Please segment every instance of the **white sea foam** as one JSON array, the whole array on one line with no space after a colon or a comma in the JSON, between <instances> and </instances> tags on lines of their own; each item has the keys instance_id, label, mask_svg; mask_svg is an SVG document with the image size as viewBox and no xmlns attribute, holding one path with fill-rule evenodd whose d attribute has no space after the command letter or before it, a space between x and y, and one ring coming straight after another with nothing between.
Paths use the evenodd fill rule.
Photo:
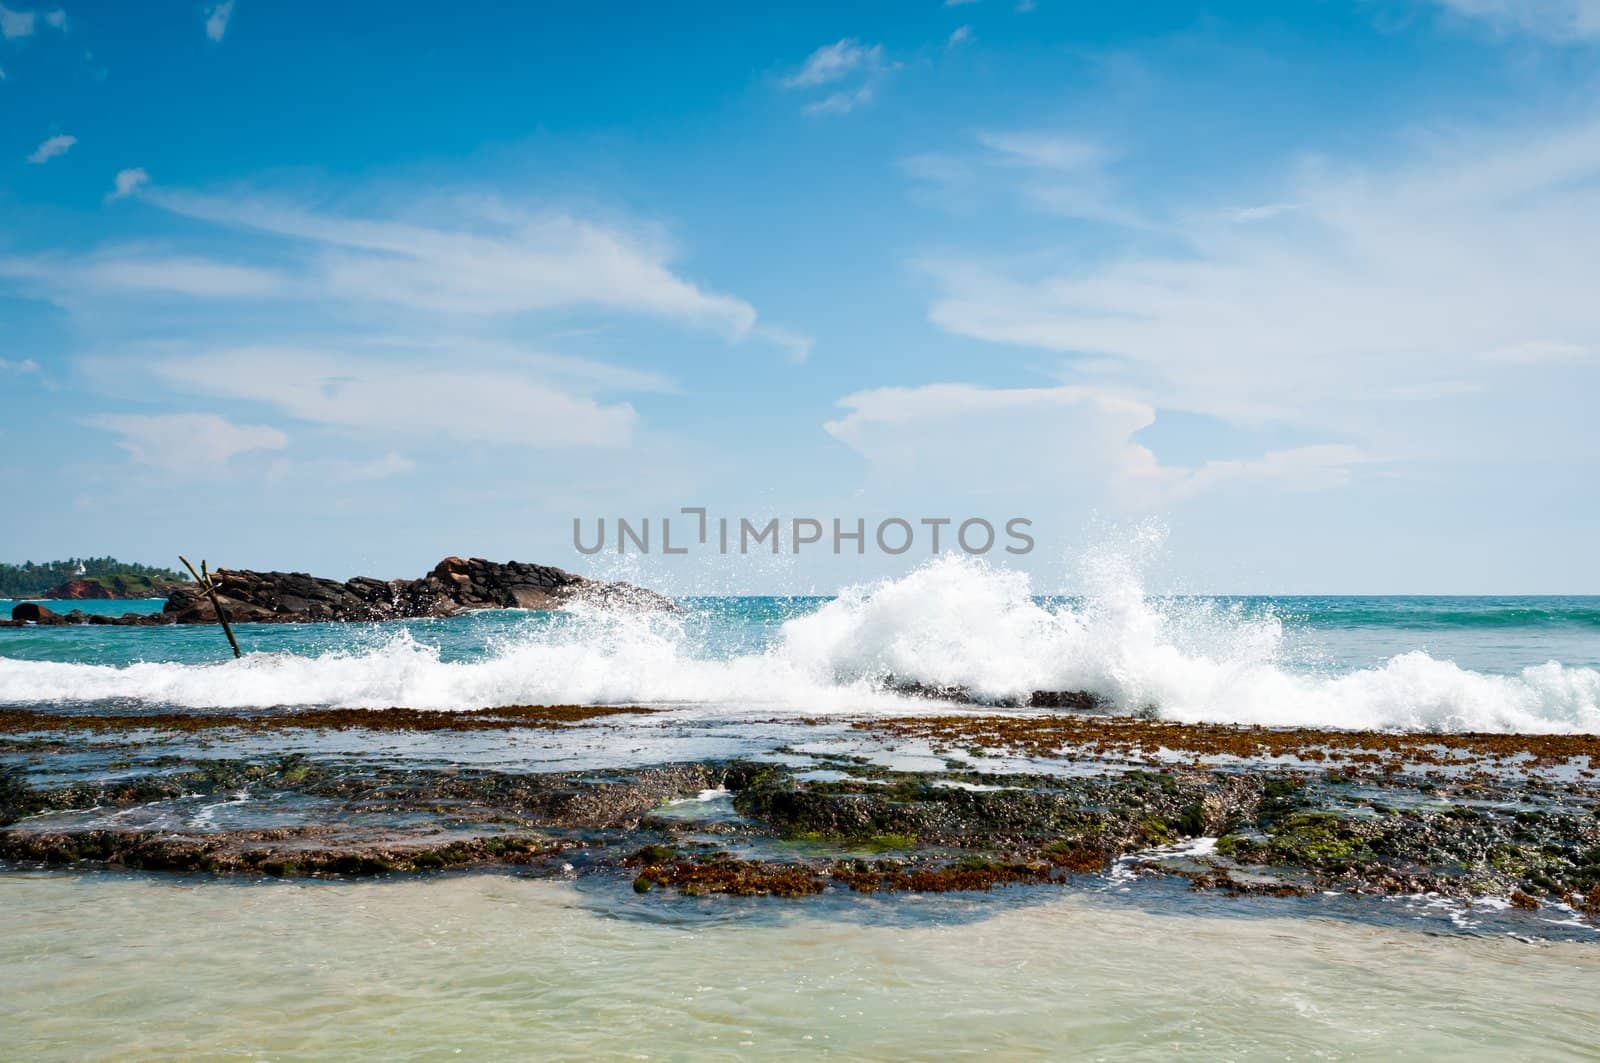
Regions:
<instances>
[{"instance_id":1,"label":"white sea foam","mask_svg":"<svg viewBox=\"0 0 1600 1063\"><path fill-rule=\"evenodd\" d=\"M404 631L368 648L315 655L259 654L210 666L147 662L123 667L0 659L0 703L123 701L198 708L297 705L463 709L519 703L677 703L718 711L749 709L817 712L905 710L916 702L885 691L889 681L963 687L983 699L1024 699L1033 690L1092 690L1121 712L1147 712L1171 719L1443 731L1600 731L1600 671L1548 662L1507 676L1478 673L1418 651L1403 653L1372 669L1316 672L1286 664L1283 624L1276 616L1204 601L1153 599L1142 592L1136 561L1119 554L1089 555L1081 569L1085 595L1071 602L1038 603L1024 575L951 554L898 579L848 590L813 612L787 621L770 644L759 650L722 651L688 634L692 626L670 617L588 612L567 623L530 625L469 660L446 660L433 648Z\"/></svg>"}]
</instances>

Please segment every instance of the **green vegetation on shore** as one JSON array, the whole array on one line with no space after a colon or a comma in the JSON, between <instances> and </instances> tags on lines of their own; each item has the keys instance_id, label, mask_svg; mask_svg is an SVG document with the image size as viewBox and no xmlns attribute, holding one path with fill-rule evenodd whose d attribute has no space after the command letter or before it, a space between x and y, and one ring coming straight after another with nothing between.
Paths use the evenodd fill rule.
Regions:
<instances>
[{"instance_id":1,"label":"green vegetation on shore","mask_svg":"<svg viewBox=\"0 0 1600 1063\"><path fill-rule=\"evenodd\" d=\"M9 599L39 597L71 580L81 580L102 585L109 593L105 597L123 597L164 596L170 585L187 581L186 577L171 569L119 561L109 557L76 558L40 563L29 561L20 564L0 563L0 597Z\"/></svg>"}]
</instances>

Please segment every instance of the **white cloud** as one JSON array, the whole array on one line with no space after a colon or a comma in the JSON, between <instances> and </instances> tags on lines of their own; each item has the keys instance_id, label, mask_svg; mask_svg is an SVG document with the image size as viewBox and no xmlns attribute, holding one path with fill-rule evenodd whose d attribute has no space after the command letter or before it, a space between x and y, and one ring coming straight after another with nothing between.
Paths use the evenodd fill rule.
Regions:
<instances>
[{"instance_id":1,"label":"white cloud","mask_svg":"<svg viewBox=\"0 0 1600 1063\"><path fill-rule=\"evenodd\" d=\"M900 169L915 180L947 187L973 184L977 176L975 167L964 160L946 155L930 153L908 156L900 160Z\"/></svg>"},{"instance_id":2,"label":"white cloud","mask_svg":"<svg viewBox=\"0 0 1600 1063\"><path fill-rule=\"evenodd\" d=\"M204 25L207 38L213 42L220 43L225 36L234 7L234 0L222 0L208 9Z\"/></svg>"},{"instance_id":3,"label":"white cloud","mask_svg":"<svg viewBox=\"0 0 1600 1063\"><path fill-rule=\"evenodd\" d=\"M553 387L546 375L503 365L485 365L471 360L346 354L340 351L292 347L244 346L193 357L170 358L156 362L149 368L171 388L208 396L263 403L296 420L350 430L362 435L450 439L539 447L568 446L620 448L630 445L637 417L628 403L605 403Z\"/></svg>"},{"instance_id":4,"label":"white cloud","mask_svg":"<svg viewBox=\"0 0 1600 1063\"><path fill-rule=\"evenodd\" d=\"M1489 363L1505 365L1529 365L1575 363L1586 361L1593 356L1592 349L1568 343L1535 340L1494 349L1481 354L1482 360Z\"/></svg>"},{"instance_id":5,"label":"white cloud","mask_svg":"<svg viewBox=\"0 0 1600 1063\"><path fill-rule=\"evenodd\" d=\"M401 454L392 451L373 461L362 463L339 462L335 471L339 478L349 481L366 481L387 479L408 474L416 469L415 462Z\"/></svg>"},{"instance_id":6,"label":"white cloud","mask_svg":"<svg viewBox=\"0 0 1600 1063\"><path fill-rule=\"evenodd\" d=\"M166 293L204 298L294 298L311 302L353 302L424 314L490 318L583 307L662 316L741 340L756 330L757 311L742 299L701 288L672 270L673 246L654 230L602 224L555 211L523 212L489 200L457 201L428 210L428 223L312 212L295 206L144 190L142 200L184 216L281 240L295 256L293 269L278 270L179 253L163 247L112 246L81 256L0 257L0 276L26 280L59 302L85 291ZM137 170L118 174L117 189L146 187ZM251 257L260 258L262 247L251 245Z\"/></svg>"},{"instance_id":7,"label":"white cloud","mask_svg":"<svg viewBox=\"0 0 1600 1063\"><path fill-rule=\"evenodd\" d=\"M1531 136L1470 138L1440 145L1409 164L1380 171L1338 170L1327 164L1302 168L1280 201L1298 206L1269 224L1217 224L1218 209L1170 212L1189 219L1167 233L1182 249L1170 255L1124 249L1107 258L1065 249L1066 268L1033 271L1000 262L948 257L923 263L939 290L929 310L933 322L960 335L1064 353L1087 366L1112 367L1165 405L1237 420L1282 419L1323 426L1372 425L1378 417L1356 401L1375 390L1413 391L1446 381L1466 381L1486 350L1502 364L1600 349L1600 254L1600 125L1580 125Z\"/></svg>"},{"instance_id":8,"label":"white cloud","mask_svg":"<svg viewBox=\"0 0 1600 1063\"><path fill-rule=\"evenodd\" d=\"M171 472L193 472L220 467L236 456L255 451L285 449L288 441L283 432L265 425L237 425L215 414L190 413L166 415L103 415L87 420L88 425L118 434L118 445L128 453L133 461Z\"/></svg>"},{"instance_id":9,"label":"white cloud","mask_svg":"<svg viewBox=\"0 0 1600 1063\"><path fill-rule=\"evenodd\" d=\"M1229 220L1238 223L1247 223L1270 220L1291 212L1297 209L1297 205L1292 203L1270 203L1244 207L1229 208L1224 213Z\"/></svg>"},{"instance_id":10,"label":"white cloud","mask_svg":"<svg viewBox=\"0 0 1600 1063\"><path fill-rule=\"evenodd\" d=\"M941 384L907 388L886 388L850 394L838 402L850 412L823 429L865 457L881 480L900 489L940 489L950 483L976 493L1016 493L1057 500L1066 492L1081 502L1114 504L1128 510L1154 510L1234 481L1272 482L1291 490L1319 489L1344 483L1352 466L1366 459L1359 449L1346 445L1320 445L1275 451L1247 460L1209 462L1197 467L1165 466L1135 436L1156 422L1158 412L1148 403L1105 389L1076 386L1006 389L964 384Z\"/></svg>"},{"instance_id":11,"label":"white cloud","mask_svg":"<svg viewBox=\"0 0 1600 1063\"><path fill-rule=\"evenodd\" d=\"M872 84L865 84L854 90L834 92L823 98L807 105L803 110L808 114L847 113L871 101L874 92Z\"/></svg>"},{"instance_id":12,"label":"white cloud","mask_svg":"<svg viewBox=\"0 0 1600 1063\"><path fill-rule=\"evenodd\" d=\"M66 30L68 19L65 11L58 8L45 11L15 9L0 5L0 37L7 39L17 39L31 36L36 32L41 16L44 23L51 28L62 31Z\"/></svg>"},{"instance_id":13,"label":"white cloud","mask_svg":"<svg viewBox=\"0 0 1600 1063\"><path fill-rule=\"evenodd\" d=\"M93 260L82 268L80 276L90 287L131 291L141 290L213 298L270 296L282 292L285 283L282 277L272 271L196 258L178 256L110 257Z\"/></svg>"},{"instance_id":14,"label":"white cloud","mask_svg":"<svg viewBox=\"0 0 1600 1063\"><path fill-rule=\"evenodd\" d=\"M1437 4L1457 16L1484 21L1500 32L1517 31L1556 41L1568 41L1600 38L1600 0L1432 0Z\"/></svg>"},{"instance_id":15,"label":"white cloud","mask_svg":"<svg viewBox=\"0 0 1600 1063\"><path fill-rule=\"evenodd\" d=\"M1048 170L1077 171L1097 169L1106 161L1108 154L1101 144L1078 137L1054 133L1018 131L980 133L977 138L980 144L996 156L997 161L1007 164Z\"/></svg>"},{"instance_id":16,"label":"white cloud","mask_svg":"<svg viewBox=\"0 0 1600 1063\"><path fill-rule=\"evenodd\" d=\"M143 167L124 169L118 172L115 177L113 191L106 197L108 202L122 199L132 195L139 189L149 183L151 177Z\"/></svg>"},{"instance_id":17,"label":"white cloud","mask_svg":"<svg viewBox=\"0 0 1600 1063\"><path fill-rule=\"evenodd\" d=\"M56 135L48 138L44 141L27 157L27 161L32 164L42 164L69 151L77 142L77 137L68 135Z\"/></svg>"},{"instance_id":18,"label":"white cloud","mask_svg":"<svg viewBox=\"0 0 1600 1063\"><path fill-rule=\"evenodd\" d=\"M840 80L858 72L868 72L883 67L883 50L881 45L863 46L858 39L842 39L836 43L817 48L807 59L799 71L783 80L783 84L789 88L803 88L819 86Z\"/></svg>"},{"instance_id":19,"label":"white cloud","mask_svg":"<svg viewBox=\"0 0 1600 1063\"><path fill-rule=\"evenodd\" d=\"M793 89L811 89L847 81L854 84L840 87L803 108L809 114L848 112L870 101L874 96L876 87L884 77L899 67L886 59L882 45L863 46L858 39L848 38L819 48L810 55L799 70L781 81L785 88Z\"/></svg>"},{"instance_id":20,"label":"white cloud","mask_svg":"<svg viewBox=\"0 0 1600 1063\"><path fill-rule=\"evenodd\" d=\"M1147 504L1154 508L1234 482L1272 482L1291 490L1303 491L1333 488L1348 483L1352 467L1370 460L1359 447L1342 444L1324 444L1273 451L1254 459L1210 461L1196 468L1162 470L1161 482L1153 485L1154 492L1147 497Z\"/></svg>"},{"instance_id":21,"label":"white cloud","mask_svg":"<svg viewBox=\"0 0 1600 1063\"><path fill-rule=\"evenodd\" d=\"M963 25L952 31L947 40L947 47L953 47L967 41L971 38L971 27L967 25Z\"/></svg>"},{"instance_id":22,"label":"white cloud","mask_svg":"<svg viewBox=\"0 0 1600 1063\"><path fill-rule=\"evenodd\" d=\"M10 9L0 4L0 35L7 39L13 39L30 36L34 33L37 17L35 12Z\"/></svg>"},{"instance_id":23,"label":"white cloud","mask_svg":"<svg viewBox=\"0 0 1600 1063\"><path fill-rule=\"evenodd\" d=\"M1004 191L1036 210L1066 218L1136 228L1153 229L1157 226L1122 202L1107 170L1112 153L1100 142L1058 131L982 131L976 138L983 151L956 156L918 155L902 160L902 170L924 185L917 193L927 204L960 211L980 200L978 178L985 173L992 178L997 172L1007 174Z\"/></svg>"},{"instance_id":24,"label":"white cloud","mask_svg":"<svg viewBox=\"0 0 1600 1063\"><path fill-rule=\"evenodd\" d=\"M18 361L12 361L0 358L0 372L13 372L21 374L35 373L39 371L39 365L31 359L25 359Z\"/></svg>"},{"instance_id":25,"label":"white cloud","mask_svg":"<svg viewBox=\"0 0 1600 1063\"><path fill-rule=\"evenodd\" d=\"M579 306L653 314L716 329L735 339L747 335L756 322L756 310L740 299L705 290L672 272L672 247L648 231L632 232L555 211L525 212L488 199L429 210L430 222L346 216L257 201L147 192L146 200L186 217L273 235L311 249L312 289L327 296L458 315L507 315Z\"/></svg>"},{"instance_id":26,"label":"white cloud","mask_svg":"<svg viewBox=\"0 0 1600 1063\"><path fill-rule=\"evenodd\" d=\"M77 259L54 256L0 259L0 275L29 282L60 301L70 301L84 294L147 293L206 298L252 298L278 295L287 291L287 279L272 271L195 257L166 254L137 247L112 247Z\"/></svg>"},{"instance_id":27,"label":"white cloud","mask_svg":"<svg viewBox=\"0 0 1600 1063\"><path fill-rule=\"evenodd\" d=\"M977 2L977 0L944 0L944 7L953 7L962 6Z\"/></svg>"},{"instance_id":28,"label":"white cloud","mask_svg":"<svg viewBox=\"0 0 1600 1063\"><path fill-rule=\"evenodd\" d=\"M794 331L773 326L758 326L755 334L785 351L789 361L796 364L804 363L809 357L814 344L812 337Z\"/></svg>"}]
</instances>

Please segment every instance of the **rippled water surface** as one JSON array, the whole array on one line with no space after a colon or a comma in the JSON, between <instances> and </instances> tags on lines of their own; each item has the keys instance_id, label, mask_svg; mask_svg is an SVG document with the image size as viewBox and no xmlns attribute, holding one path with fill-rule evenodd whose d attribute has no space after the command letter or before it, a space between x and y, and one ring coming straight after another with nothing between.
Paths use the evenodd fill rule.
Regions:
<instances>
[{"instance_id":1,"label":"rippled water surface","mask_svg":"<svg viewBox=\"0 0 1600 1063\"><path fill-rule=\"evenodd\" d=\"M982 898L900 899L892 908L860 903L843 912L815 904L729 904L726 899L647 907L562 884L487 875L365 884L200 885L125 876L53 877L15 874L0 877L0 1056L22 1059L218 1057L287 1059L590 1058L706 1059L824 1057L892 1060L985 1056L1008 1059L1158 1057L1181 1053L1197 1058L1592 1058L1600 1033L1593 988L1600 983L1600 950L1582 944L1448 936L1309 918L1157 913L1082 895L1052 895L1022 903Z\"/></svg>"}]
</instances>

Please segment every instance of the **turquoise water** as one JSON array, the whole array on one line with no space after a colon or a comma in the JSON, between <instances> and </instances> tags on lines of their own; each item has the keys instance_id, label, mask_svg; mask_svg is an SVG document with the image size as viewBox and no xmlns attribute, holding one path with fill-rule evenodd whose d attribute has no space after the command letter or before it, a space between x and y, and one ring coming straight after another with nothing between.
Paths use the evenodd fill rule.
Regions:
<instances>
[{"instance_id":1,"label":"turquoise water","mask_svg":"<svg viewBox=\"0 0 1600 1063\"><path fill-rule=\"evenodd\" d=\"M1292 657L1304 664L1354 668L1378 664L1399 653L1421 650L1483 672L1507 673L1549 661L1600 669L1600 596L1217 596L1173 598L1172 602L1188 608L1280 619ZM260 652L314 654L379 644L401 630L439 649L442 660L469 660L492 652L498 641L532 628L557 627L569 621L565 614L532 614L510 611L438 621L418 621L380 625L237 625L249 647ZM221 634L207 628L96 628L36 629L10 633L0 643L0 657L122 665L140 661L204 662L215 659ZM815 611L830 597L689 597L679 601L689 614L684 627L711 653L755 653L770 646L786 620ZM62 601L32 598L63 614L75 608L90 614L159 613L164 600ZM1035 597L1041 607L1078 604L1080 598ZM0 613L8 614L18 600L0 599Z\"/></svg>"},{"instance_id":2,"label":"turquoise water","mask_svg":"<svg viewBox=\"0 0 1600 1063\"><path fill-rule=\"evenodd\" d=\"M374 625L239 625L247 658L235 663L215 626L0 628L0 703L126 703L197 708L266 705L408 706L465 709L497 704L626 702L811 711L873 711L904 706L892 690L904 683L962 687L978 700L1023 700L1034 690L1089 690L1114 710L1193 720L1450 730L1600 731L1600 597L1162 597L1145 595L1134 580L1112 580L1079 597L1036 597L1022 575L946 557L897 580L847 590L836 598L685 597L680 614L492 611L457 618ZM101 611L154 610L160 603L72 603Z\"/></svg>"},{"instance_id":3,"label":"turquoise water","mask_svg":"<svg viewBox=\"0 0 1600 1063\"><path fill-rule=\"evenodd\" d=\"M424 876L369 883L263 883L9 869L0 881L0 1058L301 1058L1004 1058L1589 1058L1600 1032L1589 998L1600 960L1588 941L1522 939L1427 897L1243 901L1131 876L1075 891L801 901L635 896L622 879L538 882L507 875ZM965 685L975 697L1008 698L1037 689L1093 689L1115 711L1258 723L1466 730L1600 732L1600 598L1161 598L1115 582L1077 598L1036 597L1022 578L956 560L831 598L688 598L677 615L507 611L385 625L241 625L239 662L214 626L0 629L0 704L106 705L216 711L277 704L470 708L513 703L640 702L677 708L628 730L297 738L312 755L533 771L741 756L817 740L812 714L902 713L928 704L893 692L897 681ZM210 741L196 755L225 758L249 747ZM114 612L158 603L82 603Z\"/></svg>"},{"instance_id":4,"label":"turquoise water","mask_svg":"<svg viewBox=\"0 0 1600 1063\"><path fill-rule=\"evenodd\" d=\"M166 599L97 600L62 600L43 598L12 599L0 598L0 613L8 617L12 608L23 601L40 603L63 615L76 609L88 615L104 615L119 616L127 613L148 614L162 612Z\"/></svg>"}]
</instances>

